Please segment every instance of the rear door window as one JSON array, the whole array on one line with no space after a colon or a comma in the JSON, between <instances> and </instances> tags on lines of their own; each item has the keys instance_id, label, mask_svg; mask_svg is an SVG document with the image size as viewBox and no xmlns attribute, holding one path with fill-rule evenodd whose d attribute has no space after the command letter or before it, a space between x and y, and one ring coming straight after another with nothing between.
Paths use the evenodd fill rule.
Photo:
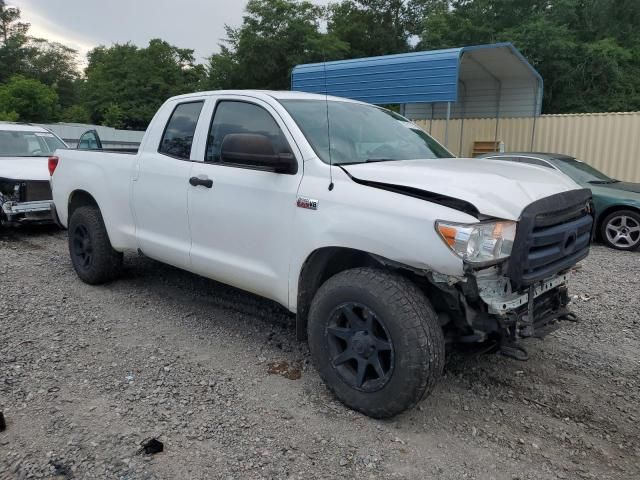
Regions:
<instances>
[{"instance_id":1,"label":"rear door window","mask_svg":"<svg viewBox=\"0 0 640 480\"><path fill-rule=\"evenodd\" d=\"M157 152L177 158L186 160L190 159L191 150L194 136L197 124L204 101L183 103L176 106L168 122Z\"/></svg>"},{"instance_id":2,"label":"rear door window","mask_svg":"<svg viewBox=\"0 0 640 480\"><path fill-rule=\"evenodd\" d=\"M229 134L247 133L267 136L273 144L276 153L292 153L289 145L283 133L274 118L264 108L251 103L240 101L225 100L218 103L211 126L208 138L205 162L220 162L220 149L225 136Z\"/></svg>"}]
</instances>

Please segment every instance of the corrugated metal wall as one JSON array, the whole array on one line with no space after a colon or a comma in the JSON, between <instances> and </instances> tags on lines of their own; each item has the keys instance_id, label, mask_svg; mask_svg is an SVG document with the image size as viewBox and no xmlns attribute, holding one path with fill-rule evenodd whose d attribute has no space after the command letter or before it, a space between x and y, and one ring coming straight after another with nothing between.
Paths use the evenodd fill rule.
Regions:
<instances>
[{"instance_id":1,"label":"corrugated metal wall","mask_svg":"<svg viewBox=\"0 0 640 480\"><path fill-rule=\"evenodd\" d=\"M590 164L614 178L627 181L640 182L640 111L619 113L577 114L573 115L544 115L537 118L533 148L531 146L533 118L503 118L499 120L497 140L505 143L505 151L534 151L562 153L574 156ZM460 142L461 120L453 120L449 121L448 148L455 154L461 156L471 156L474 141L493 141L495 137L496 119L486 118L484 119L464 119L462 145ZM430 131L435 138L444 143L446 124L445 120L417 121L426 131Z\"/></svg>"},{"instance_id":2,"label":"corrugated metal wall","mask_svg":"<svg viewBox=\"0 0 640 480\"><path fill-rule=\"evenodd\" d=\"M294 68L291 77L293 90L345 97L379 105L392 104L405 105L405 114L415 119L446 118L448 101L451 105L451 118L472 118L494 116L525 117L540 113L542 78L512 44L508 43L493 44L374 57L299 65Z\"/></svg>"},{"instance_id":3,"label":"corrugated metal wall","mask_svg":"<svg viewBox=\"0 0 640 480\"><path fill-rule=\"evenodd\" d=\"M299 65L294 68L292 74L292 90L333 95L377 104L455 101L457 96L458 67L461 48L418 52L410 53Z\"/></svg>"}]
</instances>

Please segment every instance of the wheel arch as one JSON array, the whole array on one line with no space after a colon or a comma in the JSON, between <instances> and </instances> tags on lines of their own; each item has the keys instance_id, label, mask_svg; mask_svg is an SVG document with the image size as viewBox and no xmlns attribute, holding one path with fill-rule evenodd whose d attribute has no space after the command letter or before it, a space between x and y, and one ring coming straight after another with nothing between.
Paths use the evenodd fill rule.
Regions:
<instances>
[{"instance_id":1,"label":"wheel arch","mask_svg":"<svg viewBox=\"0 0 640 480\"><path fill-rule=\"evenodd\" d=\"M72 192L69 196L67 207L68 219L70 219L74 211L78 208L82 206L94 206L100 209L98 203L94 197L90 193L85 190L77 189Z\"/></svg>"},{"instance_id":2,"label":"wheel arch","mask_svg":"<svg viewBox=\"0 0 640 480\"><path fill-rule=\"evenodd\" d=\"M308 255L301 268L298 279L296 318L296 331L298 340L306 340L307 334L307 320L311 303L318 289L329 279L335 275L349 269L364 267L374 267L386 269L392 269L401 272L413 280L418 275L424 276L424 273L414 268L366 251L345 247L333 247L318 248Z\"/></svg>"}]
</instances>

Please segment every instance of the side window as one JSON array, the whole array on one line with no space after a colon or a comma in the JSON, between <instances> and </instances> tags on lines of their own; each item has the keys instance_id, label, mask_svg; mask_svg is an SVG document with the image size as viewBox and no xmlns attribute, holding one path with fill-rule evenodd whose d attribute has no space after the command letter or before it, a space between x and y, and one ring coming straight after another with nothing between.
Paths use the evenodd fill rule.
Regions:
<instances>
[{"instance_id":1,"label":"side window","mask_svg":"<svg viewBox=\"0 0 640 480\"><path fill-rule=\"evenodd\" d=\"M198 120L204 102L201 101L197 102L183 103L176 106L168 122L157 152L178 158L187 160L190 158L192 143Z\"/></svg>"},{"instance_id":2,"label":"side window","mask_svg":"<svg viewBox=\"0 0 640 480\"><path fill-rule=\"evenodd\" d=\"M34 135L28 135L26 137L28 145L28 149L29 153L35 153L42 152L43 150L42 146L40 143L38 138Z\"/></svg>"},{"instance_id":3,"label":"side window","mask_svg":"<svg viewBox=\"0 0 640 480\"><path fill-rule=\"evenodd\" d=\"M209 132L205 160L207 162L220 162L220 149L225 136L231 134L260 134L268 137L274 146L275 153L292 153L284 135L274 119L265 109L254 104L238 101L220 101L216 108Z\"/></svg>"},{"instance_id":4,"label":"side window","mask_svg":"<svg viewBox=\"0 0 640 480\"><path fill-rule=\"evenodd\" d=\"M101 142L96 131L94 130L90 130L84 133L83 133L79 140L77 148L80 149L89 149L93 150L98 149L102 149Z\"/></svg>"}]
</instances>

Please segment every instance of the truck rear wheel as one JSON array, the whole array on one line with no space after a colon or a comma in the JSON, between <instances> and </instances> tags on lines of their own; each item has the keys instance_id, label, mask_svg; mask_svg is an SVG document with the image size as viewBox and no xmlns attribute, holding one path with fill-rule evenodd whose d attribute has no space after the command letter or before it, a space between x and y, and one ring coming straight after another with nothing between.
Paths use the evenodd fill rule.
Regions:
<instances>
[{"instance_id":1,"label":"truck rear wheel","mask_svg":"<svg viewBox=\"0 0 640 480\"><path fill-rule=\"evenodd\" d=\"M415 405L432 390L443 369L445 357L445 344L442 330L435 312L426 297L413 283L401 276L387 271L368 268L359 268L342 272L329 279L317 292L312 302L309 314L308 331L309 346L314 363L321 377L338 398L349 407L375 418L391 417Z\"/></svg>"},{"instance_id":2,"label":"truck rear wheel","mask_svg":"<svg viewBox=\"0 0 640 480\"><path fill-rule=\"evenodd\" d=\"M75 270L80 279L86 283L94 285L104 283L114 279L118 276L121 270L123 261L123 255L112 248L99 208L92 206L81 206L74 211L69 222L68 237L70 256Z\"/></svg>"}]
</instances>

